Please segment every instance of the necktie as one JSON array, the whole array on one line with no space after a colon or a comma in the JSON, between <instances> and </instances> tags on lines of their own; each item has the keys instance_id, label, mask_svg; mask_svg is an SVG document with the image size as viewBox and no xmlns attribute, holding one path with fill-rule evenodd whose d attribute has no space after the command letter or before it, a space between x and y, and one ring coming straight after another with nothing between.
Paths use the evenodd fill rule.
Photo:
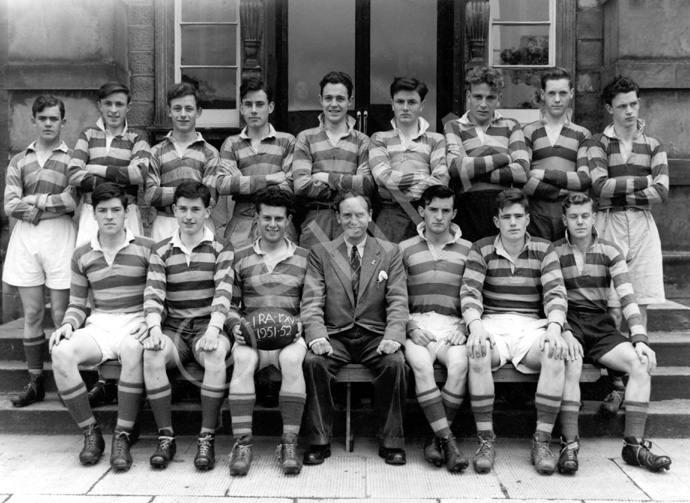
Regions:
<instances>
[{"instance_id":1,"label":"necktie","mask_svg":"<svg viewBox=\"0 0 690 503\"><path fill-rule=\"evenodd\" d=\"M351 273L352 286L355 299L357 299L358 295L360 277L361 263L359 252L357 247L353 245L350 257Z\"/></svg>"}]
</instances>

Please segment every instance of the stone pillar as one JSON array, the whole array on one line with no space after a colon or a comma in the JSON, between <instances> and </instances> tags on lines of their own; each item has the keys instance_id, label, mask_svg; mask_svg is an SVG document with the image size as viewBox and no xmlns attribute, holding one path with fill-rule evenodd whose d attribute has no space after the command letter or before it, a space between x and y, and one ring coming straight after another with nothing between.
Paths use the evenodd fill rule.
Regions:
<instances>
[{"instance_id":1,"label":"stone pillar","mask_svg":"<svg viewBox=\"0 0 690 503\"><path fill-rule=\"evenodd\" d=\"M127 61L129 73L129 86L132 93L131 109L129 115L129 122L133 127L144 128L153 124L154 112L154 9L153 0L126 0L127 13L126 22L127 44Z\"/></svg>"},{"instance_id":2,"label":"stone pillar","mask_svg":"<svg viewBox=\"0 0 690 503\"><path fill-rule=\"evenodd\" d=\"M253 77L262 77L263 69L265 66L265 49L263 45L265 21L265 6L263 0L241 0L240 5L240 17L241 35L243 47L242 75L242 79Z\"/></svg>"}]
</instances>

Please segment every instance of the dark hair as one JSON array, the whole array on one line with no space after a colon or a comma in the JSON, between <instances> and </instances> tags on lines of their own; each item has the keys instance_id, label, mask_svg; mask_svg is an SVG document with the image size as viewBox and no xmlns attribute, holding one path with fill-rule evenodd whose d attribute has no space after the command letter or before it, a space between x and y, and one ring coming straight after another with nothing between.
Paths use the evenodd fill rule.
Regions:
<instances>
[{"instance_id":1,"label":"dark hair","mask_svg":"<svg viewBox=\"0 0 690 503\"><path fill-rule=\"evenodd\" d=\"M202 182L185 182L177 186L174 193L174 204L177 204L179 198L196 199L201 198L205 207L209 207L211 202L211 192Z\"/></svg>"},{"instance_id":2,"label":"dark hair","mask_svg":"<svg viewBox=\"0 0 690 503\"><path fill-rule=\"evenodd\" d=\"M190 95L194 97L197 108L200 100L200 97L197 88L189 82L180 82L172 85L168 88L166 97L168 106L172 105L171 104L172 100Z\"/></svg>"},{"instance_id":3,"label":"dark hair","mask_svg":"<svg viewBox=\"0 0 690 503\"><path fill-rule=\"evenodd\" d=\"M240 100L243 100L248 93L256 91L263 91L266 93L267 97L269 103L273 101L272 92L263 80L259 78L255 77L251 77L243 80L240 87Z\"/></svg>"},{"instance_id":4,"label":"dark hair","mask_svg":"<svg viewBox=\"0 0 690 503\"><path fill-rule=\"evenodd\" d=\"M424 208L430 204L434 198L445 199L451 198L453 202L453 208L455 208L455 195L453 190L446 186L442 185L432 185L426 189L422 194L419 202L420 206Z\"/></svg>"},{"instance_id":5,"label":"dark hair","mask_svg":"<svg viewBox=\"0 0 690 503\"><path fill-rule=\"evenodd\" d=\"M114 93L124 93L127 97L127 103L129 104L131 100L131 94L129 88L123 84L119 82L109 82L104 84L99 88L98 93L98 100L100 101L110 95Z\"/></svg>"},{"instance_id":6,"label":"dark hair","mask_svg":"<svg viewBox=\"0 0 690 503\"><path fill-rule=\"evenodd\" d=\"M98 185L91 194L91 203L94 209L102 202L108 201L112 199L120 199L125 210L128 206L128 202L127 195L123 187L115 183L110 182L106 182Z\"/></svg>"},{"instance_id":7,"label":"dark hair","mask_svg":"<svg viewBox=\"0 0 690 503\"><path fill-rule=\"evenodd\" d=\"M607 105L612 105L613 98L618 94L624 94L634 91L639 98L639 87L631 78L619 75L605 86L602 92L602 97Z\"/></svg>"},{"instance_id":8,"label":"dark hair","mask_svg":"<svg viewBox=\"0 0 690 503\"><path fill-rule=\"evenodd\" d=\"M285 207L288 215L292 214L293 210L294 202L292 194L288 191L276 185L270 185L260 190L255 194L254 199L256 210L259 214L261 211L261 205L275 207Z\"/></svg>"},{"instance_id":9,"label":"dark hair","mask_svg":"<svg viewBox=\"0 0 690 503\"><path fill-rule=\"evenodd\" d=\"M510 188L499 193L496 199L497 203L496 215L509 206L516 204L522 205L527 214L529 211L529 205L527 196L519 189L515 188Z\"/></svg>"},{"instance_id":10,"label":"dark hair","mask_svg":"<svg viewBox=\"0 0 690 503\"><path fill-rule=\"evenodd\" d=\"M58 106L60 113L61 119L64 119L65 115L65 106L63 102L59 99L53 95L46 95L39 95L33 103L32 108L32 115L35 119L37 113L42 112L46 108Z\"/></svg>"},{"instance_id":11,"label":"dark hair","mask_svg":"<svg viewBox=\"0 0 690 503\"><path fill-rule=\"evenodd\" d=\"M476 85L484 83L489 85L494 91L500 91L505 85L503 75L501 71L489 66L482 67L477 67L470 69L467 73L465 82L469 89L472 85Z\"/></svg>"},{"instance_id":12,"label":"dark hair","mask_svg":"<svg viewBox=\"0 0 690 503\"><path fill-rule=\"evenodd\" d=\"M407 91L416 92L419 94L421 101L424 101L429 89L425 83L415 78L407 77L395 77L390 87L390 94L392 99L395 94L401 91Z\"/></svg>"},{"instance_id":13,"label":"dark hair","mask_svg":"<svg viewBox=\"0 0 690 503\"><path fill-rule=\"evenodd\" d=\"M568 70L562 67L553 67L548 69L542 73L541 78L541 86L542 90L546 90L546 83L550 80L557 80L566 79L568 80L569 88L572 89L573 87L573 82L571 74Z\"/></svg>"},{"instance_id":14,"label":"dark hair","mask_svg":"<svg viewBox=\"0 0 690 503\"><path fill-rule=\"evenodd\" d=\"M320 89L321 94L323 94L323 90L326 84L343 84L347 90L348 98L352 97L353 89L353 82L351 77L347 73L336 71L331 71L325 75L319 83Z\"/></svg>"},{"instance_id":15,"label":"dark hair","mask_svg":"<svg viewBox=\"0 0 690 503\"><path fill-rule=\"evenodd\" d=\"M335 200L336 210L339 213L341 203L345 200L352 198L360 197L364 199L367 205L367 211L370 211L372 208L371 200L368 196L355 190L350 189L350 190L343 191L338 194Z\"/></svg>"},{"instance_id":16,"label":"dark hair","mask_svg":"<svg viewBox=\"0 0 690 503\"><path fill-rule=\"evenodd\" d=\"M589 203L591 204L594 210L594 201L589 195L585 193L575 192L570 192L565 198L562 203L563 211L565 213L567 209L574 205L583 205Z\"/></svg>"}]
</instances>

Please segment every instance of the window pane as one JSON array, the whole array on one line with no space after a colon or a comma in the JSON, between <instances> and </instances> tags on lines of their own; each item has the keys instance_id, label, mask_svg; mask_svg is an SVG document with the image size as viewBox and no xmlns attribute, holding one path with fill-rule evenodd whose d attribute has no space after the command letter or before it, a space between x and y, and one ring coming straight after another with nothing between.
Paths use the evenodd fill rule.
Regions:
<instances>
[{"instance_id":1,"label":"window pane","mask_svg":"<svg viewBox=\"0 0 690 503\"><path fill-rule=\"evenodd\" d=\"M237 25L224 25L216 26L203 25L199 26L181 26L181 65L207 65L230 66L236 65L236 55Z\"/></svg>"},{"instance_id":2,"label":"window pane","mask_svg":"<svg viewBox=\"0 0 690 503\"><path fill-rule=\"evenodd\" d=\"M182 69L182 81L192 83L199 91L201 99L199 104L202 108L209 109L233 109L237 108L236 89L236 79L237 71L234 69L191 69Z\"/></svg>"},{"instance_id":3,"label":"window pane","mask_svg":"<svg viewBox=\"0 0 690 503\"><path fill-rule=\"evenodd\" d=\"M549 21L549 0L492 0L491 5L491 14L494 21Z\"/></svg>"},{"instance_id":4,"label":"window pane","mask_svg":"<svg viewBox=\"0 0 690 503\"><path fill-rule=\"evenodd\" d=\"M541 87L541 70L523 69L512 69L502 68L501 70L504 76L505 84L502 94L500 108L526 109L539 108L541 105L540 91Z\"/></svg>"},{"instance_id":5,"label":"window pane","mask_svg":"<svg viewBox=\"0 0 690 503\"><path fill-rule=\"evenodd\" d=\"M221 22L236 22L237 14L237 4L238 0L180 0L181 4L181 17L183 22L202 22L206 21Z\"/></svg>"},{"instance_id":6,"label":"window pane","mask_svg":"<svg viewBox=\"0 0 690 503\"><path fill-rule=\"evenodd\" d=\"M500 26L495 24L492 28L493 46L492 65L549 65L549 25Z\"/></svg>"}]
</instances>

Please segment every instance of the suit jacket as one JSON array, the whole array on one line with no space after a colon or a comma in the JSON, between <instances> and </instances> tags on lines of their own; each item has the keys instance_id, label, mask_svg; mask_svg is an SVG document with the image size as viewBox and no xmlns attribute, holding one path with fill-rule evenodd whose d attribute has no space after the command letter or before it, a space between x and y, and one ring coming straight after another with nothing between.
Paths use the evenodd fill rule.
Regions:
<instances>
[{"instance_id":1,"label":"suit jacket","mask_svg":"<svg viewBox=\"0 0 690 503\"><path fill-rule=\"evenodd\" d=\"M356 325L382 335L388 339L404 344L406 335L405 329L409 316L406 278L399 249L397 245L368 236L361 262L360 285L356 304L352 289L350 264L344 237L340 236L331 242L314 245L310 250L301 304L301 316L304 327L305 339L307 343L318 338L327 338L349 329Z\"/></svg>"}]
</instances>

